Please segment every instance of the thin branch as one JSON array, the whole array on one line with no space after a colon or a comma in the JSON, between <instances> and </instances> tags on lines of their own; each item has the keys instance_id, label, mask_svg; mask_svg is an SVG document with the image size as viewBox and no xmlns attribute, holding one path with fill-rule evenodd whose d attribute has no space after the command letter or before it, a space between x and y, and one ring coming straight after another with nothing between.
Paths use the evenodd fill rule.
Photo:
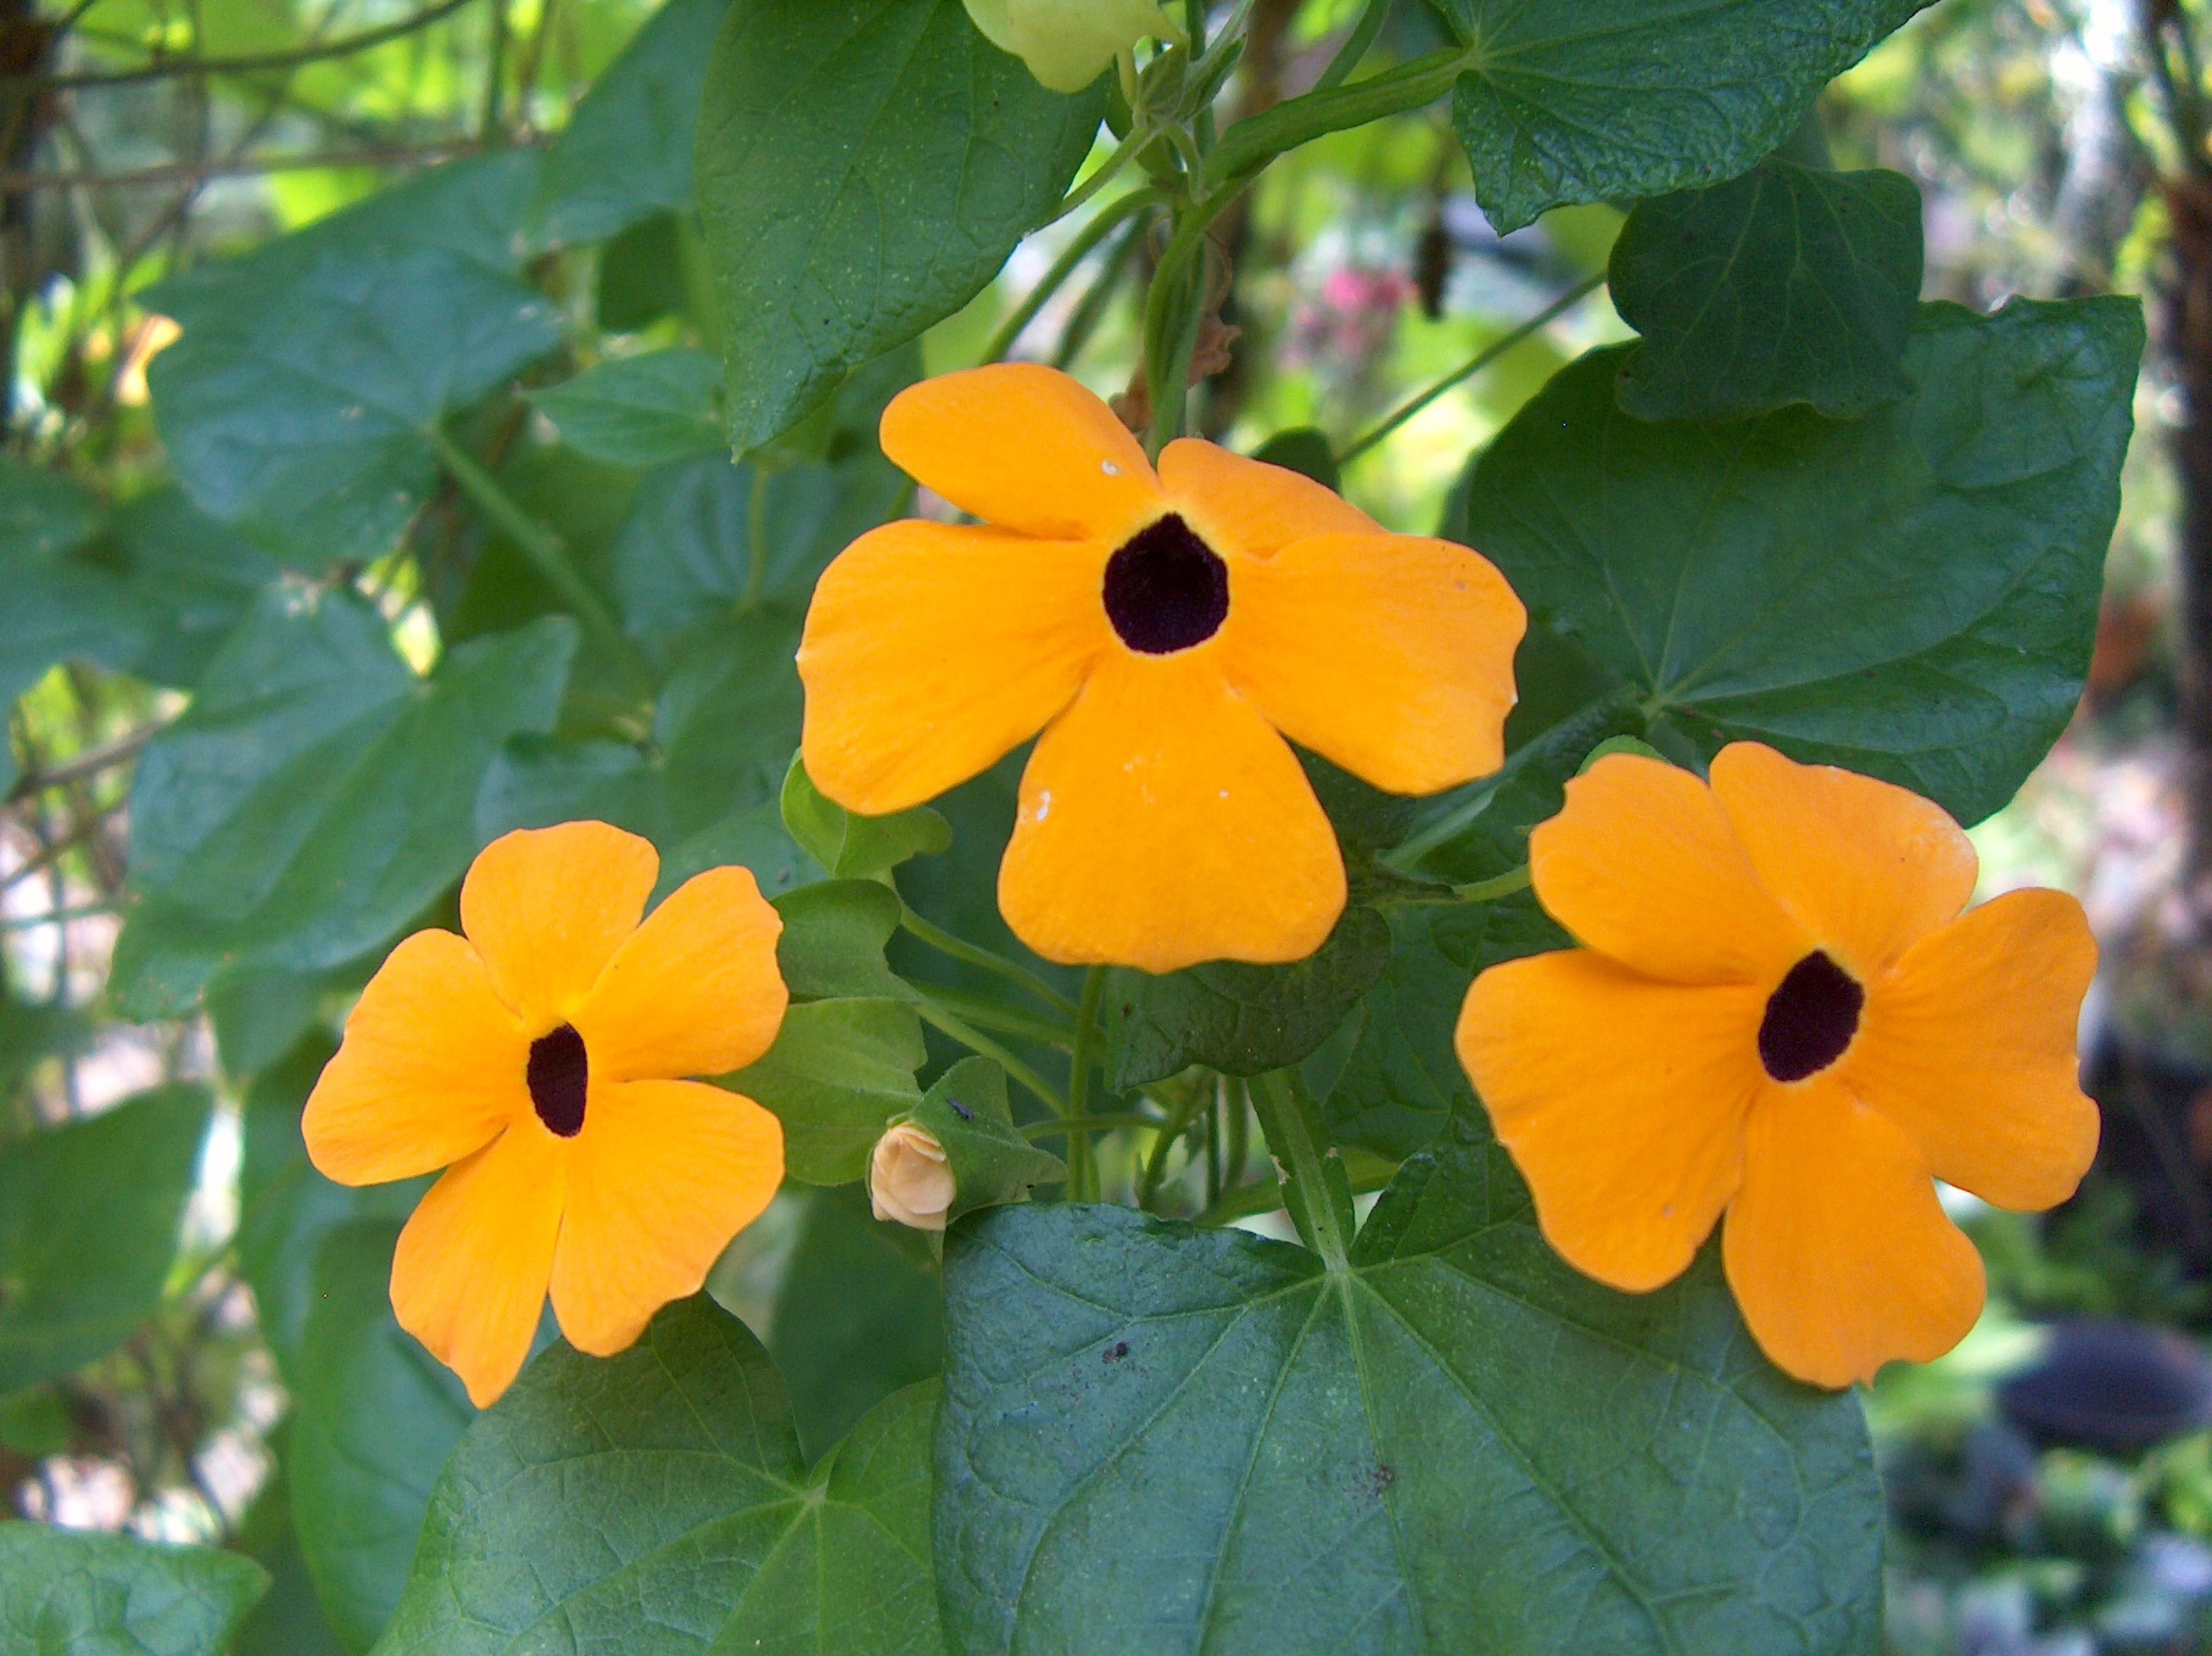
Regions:
<instances>
[{"instance_id":1,"label":"thin branch","mask_svg":"<svg viewBox=\"0 0 2212 1656\"><path fill-rule=\"evenodd\" d=\"M413 33L461 10L473 0L439 0L411 17L328 42L278 52L218 58L183 58L158 60L127 70L85 71L54 76L33 70L0 74L0 85L33 82L47 90L68 90L131 84L176 76L249 75L286 70L307 63L356 54Z\"/></svg>"},{"instance_id":2,"label":"thin branch","mask_svg":"<svg viewBox=\"0 0 2212 1656\"><path fill-rule=\"evenodd\" d=\"M10 802L92 776L132 759L157 734L167 727L168 721L156 721L52 766L25 773L7 797Z\"/></svg>"},{"instance_id":3,"label":"thin branch","mask_svg":"<svg viewBox=\"0 0 2212 1656\"><path fill-rule=\"evenodd\" d=\"M269 173L355 167L392 167L441 161L477 152L483 146L475 139L460 139L416 146L325 152L254 158L232 156L111 172L98 170L0 172L0 196L28 193L40 189L142 187L197 182L221 176L256 176Z\"/></svg>"}]
</instances>

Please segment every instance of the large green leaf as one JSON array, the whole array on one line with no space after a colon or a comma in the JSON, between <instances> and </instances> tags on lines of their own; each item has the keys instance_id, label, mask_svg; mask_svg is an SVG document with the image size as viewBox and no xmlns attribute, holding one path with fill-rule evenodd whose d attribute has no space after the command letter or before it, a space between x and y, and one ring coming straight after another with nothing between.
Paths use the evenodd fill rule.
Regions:
<instances>
[{"instance_id":1,"label":"large green leaf","mask_svg":"<svg viewBox=\"0 0 2212 1656\"><path fill-rule=\"evenodd\" d=\"M434 1484L449 1453L475 1415L459 1381L398 1326L392 1310L388 1287L398 1224L366 1220L336 1229L322 1241L314 1264L315 1301L307 1318L296 1379L289 1458L291 1507L305 1562L330 1622L351 1650L367 1650L388 1623L406 1584Z\"/></svg>"},{"instance_id":2,"label":"large green leaf","mask_svg":"<svg viewBox=\"0 0 2212 1656\"><path fill-rule=\"evenodd\" d=\"M228 1651L228 1656L345 1656L346 1648L324 1614L295 1534L283 1466L289 1434L280 1428L270 1446L278 1462L232 1536L231 1545L261 1565L271 1577L267 1592L241 1624Z\"/></svg>"},{"instance_id":3,"label":"large green leaf","mask_svg":"<svg viewBox=\"0 0 2212 1656\"><path fill-rule=\"evenodd\" d=\"M961 307L995 275L1022 235L1050 212L1090 148L1103 107L1097 91L1066 98L1040 88L1019 61L992 46L971 24L961 0L734 0L708 68L698 137L697 186L724 322L731 441L741 454L778 437L832 393L849 374Z\"/></svg>"},{"instance_id":4,"label":"large green leaf","mask_svg":"<svg viewBox=\"0 0 2212 1656\"><path fill-rule=\"evenodd\" d=\"M118 973L127 1003L158 1011L186 1004L218 966L246 963L310 970L337 965L386 942L463 872L476 847L477 788L501 740L517 732L549 730L557 712L577 635L573 621L556 617L456 648L428 679L419 679L392 648L383 619L369 604L341 590L313 594L272 588L210 666L186 715L147 747L133 782L133 880L140 899L118 947Z\"/></svg>"},{"instance_id":5,"label":"large green leaf","mask_svg":"<svg viewBox=\"0 0 2212 1656\"><path fill-rule=\"evenodd\" d=\"M278 577L283 566L275 555L240 532L200 511L179 488L167 484L124 505L114 513L109 529L129 600L145 632L142 648L123 666L143 679L180 689L192 686L262 590Z\"/></svg>"},{"instance_id":6,"label":"large green leaf","mask_svg":"<svg viewBox=\"0 0 2212 1656\"><path fill-rule=\"evenodd\" d=\"M1446 0L1434 3L1468 52L1454 94L1454 121L1474 167L1478 199L1500 234L1520 228L1554 205L1644 197L1718 183L1745 171L1789 136L1820 89L1929 0Z\"/></svg>"},{"instance_id":7,"label":"large green leaf","mask_svg":"<svg viewBox=\"0 0 2212 1656\"><path fill-rule=\"evenodd\" d=\"M1923 284L1923 233L1919 191L1909 178L1890 172L1825 173L1771 159L1742 177L1712 188L1644 200L1630 214L1611 256L1610 289L1617 310L1644 339L1622 369L1619 394L1626 410L1643 418L1732 419L1755 416L1801 402L1832 417L1856 417L1910 390L1901 367Z\"/></svg>"},{"instance_id":8,"label":"large green leaf","mask_svg":"<svg viewBox=\"0 0 2212 1656\"><path fill-rule=\"evenodd\" d=\"M935 1656L940 1652L927 1536L927 1450L934 1387L902 1392L863 1422L836 1454L807 1470L774 1366L743 1325L701 1297L664 1311L629 1353L599 1361L556 1345L536 1359L506 1397L471 1428L437 1484L412 1580L380 1651L387 1656L503 1656L554 1647L579 1656L702 1656L712 1652L771 1651L823 1656Z\"/></svg>"},{"instance_id":9,"label":"large green leaf","mask_svg":"<svg viewBox=\"0 0 2212 1656\"><path fill-rule=\"evenodd\" d=\"M240 1554L208 1548L160 1545L123 1537L12 1520L0 1524L0 1649L36 1656L217 1656L270 1581L266 1571Z\"/></svg>"},{"instance_id":10,"label":"large green leaf","mask_svg":"<svg viewBox=\"0 0 2212 1656\"><path fill-rule=\"evenodd\" d=\"M1622 412L1613 393L1622 350L1595 351L1558 375L1476 463L1458 537L1486 553L1528 604L1707 752L1736 738L1765 740L1804 760L1838 764L1914 788L1970 824L2004 804L2071 717L2088 664L2143 332L2137 301L2114 298L2047 304L2018 301L1987 318L1948 304L1923 307L1904 363L1917 392L1856 423L1833 423L1800 409L1725 427L1645 423Z\"/></svg>"},{"instance_id":11,"label":"large green leaf","mask_svg":"<svg viewBox=\"0 0 2212 1656\"><path fill-rule=\"evenodd\" d=\"M914 1009L903 1001L884 998L841 998L802 1002L789 1008L773 1048L754 1065L727 1078L727 1086L771 1109L782 1121L787 1175L815 1185L842 1184L861 1178L871 1151L891 1117L912 1111L923 1098L915 1074L927 1060L921 1026Z\"/></svg>"},{"instance_id":12,"label":"large green leaf","mask_svg":"<svg viewBox=\"0 0 2212 1656\"><path fill-rule=\"evenodd\" d=\"M686 346L605 361L555 387L532 393L531 400L555 423L564 443L588 457L618 465L647 467L709 453L726 460L719 402L722 368L711 355Z\"/></svg>"},{"instance_id":13,"label":"large green leaf","mask_svg":"<svg viewBox=\"0 0 2212 1656\"><path fill-rule=\"evenodd\" d=\"M96 496L66 478L10 460L0 461L0 706L9 706L58 663L80 659L112 667L126 666L145 646L143 621L124 598L122 584L112 572L80 556L100 529L104 510ZM14 785L18 771L11 745L0 747L0 794Z\"/></svg>"},{"instance_id":14,"label":"large green leaf","mask_svg":"<svg viewBox=\"0 0 2212 1656\"><path fill-rule=\"evenodd\" d=\"M200 1087L179 1085L146 1093L97 1117L33 1132L0 1148L0 1395L71 1373L113 1349L159 1305L167 1276L177 1252L184 1209L193 1187L210 1111L210 1096Z\"/></svg>"},{"instance_id":15,"label":"large green leaf","mask_svg":"<svg viewBox=\"0 0 2212 1656\"><path fill-rule=\"evenodd\" d=\"M1543 1244L1504 1153L1469 1135L1402 1170L1337 1274L1301 1248L1108 1208L1061 1205L1000 1209L956 1228L947 1239L948 1367L938 1438L934 1536L950 1636L969 1656L1018 1652L1390 1656L1870 1656L1879 1637L1881 1499L1858 1400L1801 1388L1766 1364L1743 1328L1711 1256L1680 1282L1649 1296L1620 1296L1572 1273Z\"/></svg>"}]
</instances>

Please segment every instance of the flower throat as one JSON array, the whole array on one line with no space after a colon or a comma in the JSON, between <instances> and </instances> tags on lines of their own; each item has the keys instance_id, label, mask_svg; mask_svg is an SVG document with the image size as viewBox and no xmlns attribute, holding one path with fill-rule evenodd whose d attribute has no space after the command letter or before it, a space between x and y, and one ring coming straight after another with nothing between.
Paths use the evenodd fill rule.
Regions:
<instances>
[{"instance_id":1,"label":"flower throat","mask_svg":"<svg viewBox=\"0 0 2212 1656\"><path fill-rule=\"evenodd\" d=\"M585 1117L589 1073L588 1056L583 1039L573 1026L564 1024L531 1044L526 1070L527 1086L538 1116L549 1130L563 1138L575 1137L581 1130Z\"/></svg>"},{"instance_id":2,"label":"flower throat","mask_svg":"<svg viewBox=\"0 0 2212 1656\"><path fill-rule=\"evenodd\" d=\"M1104 571L1103 600L1108 616L1121 640L1133 650L1148 654L1171 654L1200 643L1218 631L1229 612L1229 589L1227 565L1178 514L1168 514L1141 530L1112 555Z\"/></svg>"},{"instance_id":3,"label":"flower throat","mask_svg":"<svg viewBox=\"0 0 2212 1656\"><path fill-rule=\"evenodd\" d=\"M1803 1080L1831 1066L1849 1046L1856 1032L1865 999L1864 988L1823 952L1816 950L1797 962L1770 997L1759 1033L1758 1044L1761 1062L1771 1078L1786 1083Z\"/></svg>"}]
</instances>

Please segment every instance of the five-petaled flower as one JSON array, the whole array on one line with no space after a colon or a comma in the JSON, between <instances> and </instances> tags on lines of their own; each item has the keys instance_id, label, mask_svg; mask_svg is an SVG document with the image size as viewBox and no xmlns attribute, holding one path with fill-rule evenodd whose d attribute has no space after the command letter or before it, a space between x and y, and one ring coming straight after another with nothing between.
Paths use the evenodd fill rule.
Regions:
<instances>
[{"instance_id":1,"label":"five-petaled flower","mask_svg":"<svg viewBox=\"0 0 2212 1656\"><path fill-rule=\"evenodd\" d=\"M1194 440L1170 443L1157 469L1105 405L1071 378L1040 366L1006 365L951 374L908 388L885 411L882 446L901 466L988 527L901 521L864 535L834 562L817 585L798 661L806 690L803 758L818 789L849 809L872 815L909 807L969 778L1042 729L1021 784L1018 823L1000 873L1000 906L1018 936L1048 959L1169 971L1208 959L1294 961L1319 947L1346 903L1346 874L1334 833L1285 736L1387 791L1417 795L1495 770L1526 612L1496 569L1472 551L1445 541L1389 533L1318 483Z\"/></svg>"},{"instance_id":2,"label":"five-petaled flower","mask_svg":"<svg viewBox=\"0 0 2212 1656\"><path fill-rule=\"evenodd\" d=\"M424 1197L398 1239L390 1291L398 1322L461 1377L479 1407L501 1394L526 1357L549 1289L563 1334L580 1349L605 1356L628 1348L663 1304L696 1292L722 1248L769 1204L783 1174L782 1129L776 1117L749 1099L680 1076L725 1074L757 1060L775 1038L788 999L775 952L781 922L744 868L718 868L689 880L640 922L659 866L651 844L601 822L508 834L483 850L469 872L460 897L464 937L434 928L404 939L369 982L307 1105L303 1131L315 1166L344 1184L384 1182L450 1168Z\"/></svg>"},{"instance_id":3,"label":"five-petaled flower","mask_svg":"<svg viewBox=\"0 0 2212 1656\"><path fill-rule=\"evenodd\" d=\"M1181 43L1187 38L1154 0L966 0L967 9L981 33L1001 49L1022 58L1035 78L1049 89L1070 93L1086 88L1121 53L1147 37Z\"/></svg>"},{"instance_id":4,"label":"five-petaled flower","mask_svg":"<svg viewBox=\"0 0 2212 1656\"><path fill-rule=\"evenodd\" d=\"M1475 981L1458 1028L1458 1050L1504 1141L1531 1185L1543 1232L1570 1263L1620 1289L1649 1291L1680 1274L1723 1212L1725 1272L1753 1336L1778 1367L1832 1388L1869 1379L1888 1359L1929 1360L1951 1349L1973 1324L1985 1293L1979 1256L1938 1203L1938 1178L2009 1209L2039 1210L2070 1195L2094 1155L2099 1116L2077 1084L2076 1025L2097 953L2078 903L2049 890L2015 891L1966 912L1978 868L1971 843L1941 808L1903 789L1834 768L1800 765L1758 744L1735 743L1717 755L1710 782L1651 758L1609 755L1569 785L1565 808L1531 837L1531 869L1541 904L1586 947L1493 966Z\"/></svg>"}]
</instances>

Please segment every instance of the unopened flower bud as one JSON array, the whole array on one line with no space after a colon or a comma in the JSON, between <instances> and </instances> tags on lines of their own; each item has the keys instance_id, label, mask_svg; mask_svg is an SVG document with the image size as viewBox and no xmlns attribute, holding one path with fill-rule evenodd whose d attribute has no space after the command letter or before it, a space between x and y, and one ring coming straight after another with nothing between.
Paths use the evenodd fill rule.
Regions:
<instances>
[{"instance_id":1,"label":"unopened flower bud","mask_svg":"<svg viewBox=\"0 0 2212 1656\"><path fill-rule=\"evenodd\" d=\"M1121 53L1146 37L1181 42L1183 32L1161 10L1156 0L966 0L968 9L979 30L997 46L1022 58L1040 83L1054 91L1072 94L1088 86Z\"/></svg>"},{"instance_id":2,"label":"unopened flower bud","mask_svg":"<svg viewBox=\"0 0 2212 1656\"><path fill-rule=\"evenodd\" d=\"M921 1230L943 1232L957 1191L957 1182L939 1139L910 1120L891 1126L878 1142L872 1154L868 1181L874 1218Z\"/></svg>"}]
</instances>

